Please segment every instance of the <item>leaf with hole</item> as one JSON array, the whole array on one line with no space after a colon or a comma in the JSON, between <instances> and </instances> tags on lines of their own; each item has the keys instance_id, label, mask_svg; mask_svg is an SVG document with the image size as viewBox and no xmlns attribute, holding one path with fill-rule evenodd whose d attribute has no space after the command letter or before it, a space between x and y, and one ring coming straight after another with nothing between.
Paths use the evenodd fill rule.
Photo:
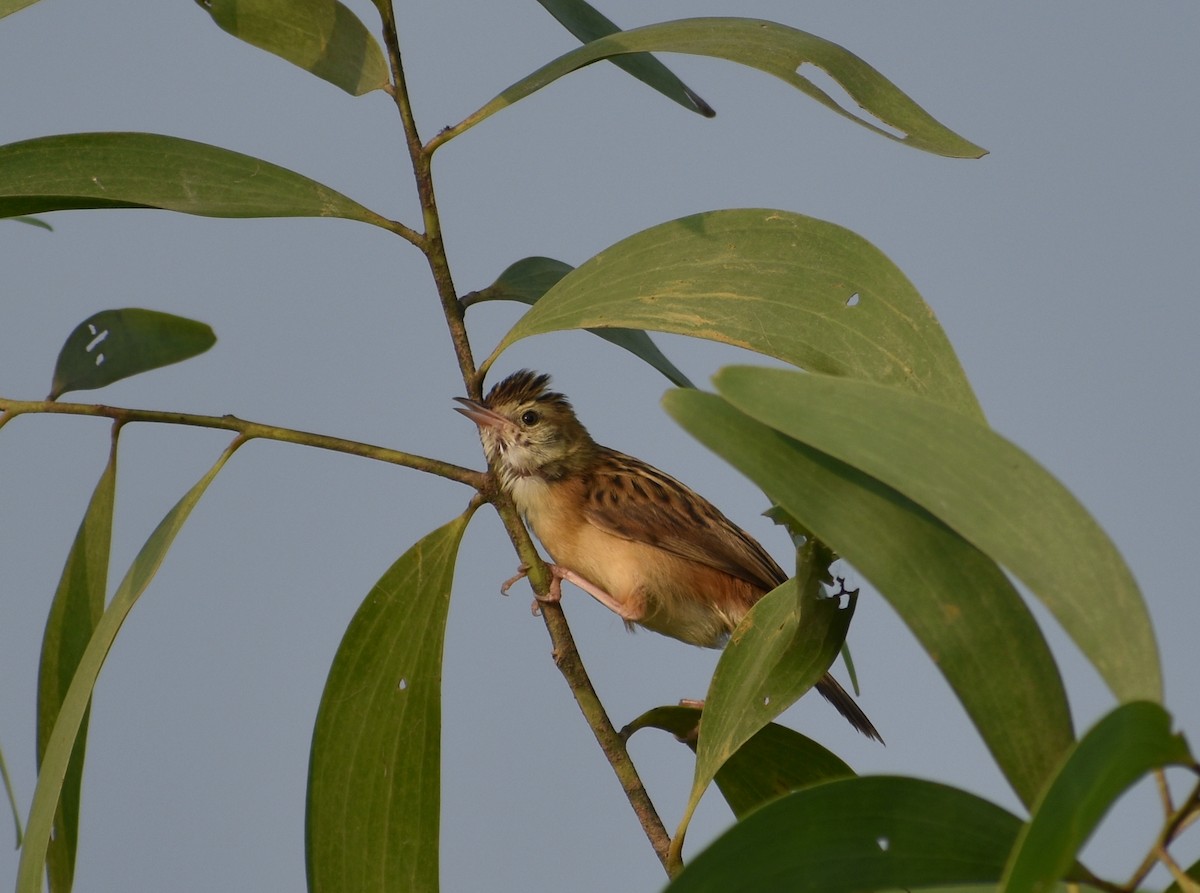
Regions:
<instances>
[{"instance_id":1,"label":"leaf with hole","mask_svg":"<svg viewBox=\"0 0 1200 893\"><path fill-rule=\"evenodd\" d=\"M844 642L854 610L853 596L843 608L839 599L826 597L821 581L827 576L830 554L816 540L810 540L797 552L797 576L757 601L736 629L721 655L709 686L700 723L694 779L684 814L672 842L672 859L678 864L688 823L706 789L724 763L749 739L806 693L828 670Z\"/></svg>"},{"instance_id":2,"label":"leaf with hole","mask_svg":"<svg viewBox=\"0 0 1200 893\"><path fill-rule=\"evenodd\" d=\"M100 388L127 377L188 359L209 350L217 339L208 324L166 313L137 308L100 311L78 325L68 337L59 354L48 399L54 400L68 391Z\"/></svg>"},{"instance_id":3,"label":"leaf with hole","mask_svg":"<svg viewBox=\"0 0 1200 893\"><path fill-rule=\"evenodd\" d=\"M388 66L378 42L349 8L335 0L207 0L205 6L219 27L243 41L280 57L355 96L386 87L390 83Z\"/></svg>"},{"instance_id":4,"label":"leaf with hole","mask_svg":"<svg viewBox=\"0 0 1200 893\"><path fill-rule=\"evenodd\" d=\"M514 84L451 130L446 138L460 133L573 71L600 60L624 54L644 52L673 52L721 58L771 73L838 114L878 134L916 148L951 157L978 158L987 152L942 125L883 75L847 49L817 36L779 24L751 18L691 18L652 25L608 35L562 56ZM836 101L801 72L804 64L818 67L840 85L858 106L899 135Z\"/></svg>"},{"instance_id":5,"label":"leaf with hole","mask_svg":"<svg viewBox=\"0 0 1200 893\"><path fill-rule=\"evenodd\" d=\"M544 257L527 257L514 263L504 270L494 283L483 289L464 296L463 303L465 307L492 300L511 300L531 305L536 304L544 294L573 269L567 263ZM632 353L666 376L674 384L681 387L695 387L690 381L662 352L646 332L639 329L605 328L589 328L588 331Z\"/></svg>"},{"instance_id":6,"label":"leaf with hole","mask_svg":"<svg viewBox=\"0 0 1200 893\"><path fill-rule=\"evenodd\" d=\"M1070 713L1058 668L1029 609L996 563L910 500L866 474L752 419L718 396L690 389L668 392L664 407L685 429L763 488L769 498L858 570L891 603L950 684L1007 779L1026 805L1032 803L1073 741Z\"/></svg>"},{"instance_id":7,"label":"leaf with hole","mask_svg":"<svg viewBox=\"0 0 1200 893\"><path fill-rule=\"evenodd\" d=\"M38 138L0 146L0 217L12 217L58 210L90 208L156 208L203 216L242 218L267 217L336 217L388 227L386 219L330 188L284 168L250 156L198 142L155 134L119 133L79 133Z\"/></svg>"},{"instance_id":8,"label":"leaf with hole","mask_svg":"<svg viewBox=\"0 0 1200 893\"><path fill-rule=\"evenodd\" d=\"M982 413L950 343L931 310L901 271L872 244L840 226L789 212L764 209L739 209L704 213L661 224L622 240L563 276L510 330L484 365L485 369L506 348L522 338L561 330L620 327L667 332L711 340L751 350L812 371L868 380L907 389L981 419ZM855 307L846 304L855 293L861 298Z\"/></svg>"},{"instance_id":9,"label":"leaf with hole","mask_svg":"<svg viewBox=\"0 0 1200 893\"><path fill-rule=\"evenodd\" d=\"M375 584L349 624L332 663L315 724L310 757L306 822L308 889L314 893L370 893L374 891L430 891L438 889L440 785L441 688L443 643L457 551L470 517L470 511L424 537L400 557Z\"/></svg>"},{"instance_id":10,"label":"leaf with hole","mask_svg":"<svg viewBox=\"0 0 1200 893\"><path fill-rule=\"evenodd\" d=\"M655 57L644 53L612 56L609 61L687 109L709 117L716 115L711 107ZM614 23L584 0L537 0L541 5L572 34L584 44L621 31Z\"/></svg>"},{"instance_id":11,"label":"leaf with hole","mask_svg":"<svg viewBox=\"0 0 1200 893\"><path fill-rule=\"evenodd\" d=\"M917 503L1021 580L1049 609L1121 700L1162 699L1160 662L1148 610L1130 570L1111 540L1072 494L1032 458L984 424L920 397L863 381L751 367L724 368L713 380L722 396L748 416L868 474Z\"/></svg>"},{"instance_id":12,"label":"leaf with hole","mask_svg":"<svg viewBox=\"0 0 1200 893\"><path fill-rule=\"evenodd\" d=\"M17 893L42 893L41 873L45 865L53 824L69 766L97 679L116 636L129 613L154 577L191 512L228 459L241 443L240 438L224 451L212 468L179 500L158 525L137 554L98 622L78 661L78 667L60 704L58 715L44 749L20 858L16 887Z\"/></svg>"},{"instance_id":13,"label":"leaf with hole","mask_svg":"<svg viewBox=\"0 0 1200 893\"><path fill-rule=\"evenodd\" d=\"M836 779L801 790L767 804L739 822L698 855L666 889L666 893L753 893L765 890L787 890L793 893L858 893L865 890L909 889L977 883L993 883L1000 878L1008 852L1020 829L1020 820L996 805L961 790L922 780L883 776Z\"/></svg>"}]
</instances>

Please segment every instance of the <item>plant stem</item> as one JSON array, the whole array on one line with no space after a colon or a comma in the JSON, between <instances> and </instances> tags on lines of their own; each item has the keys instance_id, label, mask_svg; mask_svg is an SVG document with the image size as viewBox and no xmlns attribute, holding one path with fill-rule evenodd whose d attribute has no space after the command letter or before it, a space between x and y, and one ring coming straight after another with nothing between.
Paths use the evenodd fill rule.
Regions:
<instances>
[{"instance_id":1,"label":"plant stem","mask_svg":"<svg viewBox=\"0 0 1200 893\"><path fill-rule=\"evenodd\" d=\"M128 408L97 404L62 403L55 401L18 401L0 397L0 428L12 418L27 414L64 414L110 418L120 423L143 422L183 425L233 431L243 435L244 439L265 439L297 444L360 456L415 469L459 482L478 489L484 487L485 475L477 471L423 456L340 438L244 420L232 415L214 416Z\"/></svg>"},{"instance_id":2,"label":"plant stem","mask_svg":"<svg viewBox=\"0 0 1200 893\"><path fill-rule=\"evenodd\" d=\"M1200 808L1200 784L1196 785L1178 808L1172 808L1165 782L1165 776L1162 770L1158 770L1159 788L1164 800L1164 807L1167 815L1163 827L1145 858L1128 882L1124 885L1124 889L1132 893L1138 889L1153 868L1156 862L1162 862L1170 868L1176 868L1167 851L1170 844L1190 822ZM1200 767L1193 767L1194 771L1200 772Z\"/></svg>"},{"instance_id":3,"label":"plant stem","mask_svg":"<svg viewBox=\"0 0 1200 893\"><path fill-rule=\"evenodd\" d=\"M393 82L391 92L399 112L422 210L425 229L422 242L413 241L425 254L444 313L467 394L474 399L482 398L482 371L477 371L464 322L464 306L458 299L444 246L431 169L433 151L440 143L436 139L423 147L413 114L404 72L392 3L378 3ZM670 841L626 749L625 743L613 726L589 678L560 605L544 604L541 613L552 642L552 657L571 690L602 751L615 772L659 860L665 865ZM479 490L493 503L523 564L528 565L530 582L538 596L547 595L551 578L510 498L495 486L494 469L486 486Z\"/></svg>"}]
</instances>

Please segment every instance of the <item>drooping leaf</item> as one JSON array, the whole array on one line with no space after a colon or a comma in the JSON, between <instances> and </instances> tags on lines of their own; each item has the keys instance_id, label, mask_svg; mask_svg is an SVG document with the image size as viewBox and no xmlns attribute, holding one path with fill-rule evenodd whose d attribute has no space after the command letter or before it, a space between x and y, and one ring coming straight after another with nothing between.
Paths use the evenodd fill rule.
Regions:
<instances>
[{"instance_id":1,"label":"drooping leaf","mask_svg":"<svg viewBox=\"0 0 1200 893\"><path fill-rule=\"evenodd\" d=\"M198 142L161 135L142 133L78 133L38 138L0 146L0 218L59 210L87 208L157 208L210 217L338 217L387 227L384 218L330 188L291 171L256 158Z\"/></svg>"},{"instance_id":2,"label":"drooping leaf","mask_svg":"<svg viewBox=\"0 0 1200 893\"><path fill-rule=\"evenodd\" d=\"M623 31L594 41L555 60L509 87L447 134L448 139L566 75L593 62L621 54L641 52L674 52L722 58L773 74L840 115L883 136L923 150L951 157L980 157L987 151L947 129L874 68L841 46L811 34L768 21L740 18L692 18ZM901 134L897 135L838 103L799 70L807 63L819 68L836 81L861 108Z\"/></svg>"},{"instance_id":3,"label":"drooping leaf","mask_svg":"<svg viewBox=\"0 0 1200 893\"><path fill-rule=\"evenodd\" d=\"M94 631L104 611L106 593L116 478L117 438L114 433L109 460L97 484L68 555L57 590L51 604L43 638L38 677L37 723L38 759L41 764L64 699ZM77 847L81 789L90 707L84 711L64 777L52 836L47 853L47 870L50 893L66 893L72 888Z\"/></svg>"},{"instance_id":4,"label":"drooping leaf","mask_svg":"<svg viewBox=\"0 0 1200 893\"><path fill-rule=\"evenodd\" d=\"M494 300L511 300L533 305L573 268L566 263L545 257L529 257L518 261L506 268L495 282L484 289L464 296L463 306ZM681 387L695 387L690 381L662 352L646 332L639 329L605 328L591 328L586 330L629 351L662 373L675 385Z\"/></svg>"},{"instance_id":5,"label":"drooping leaf","mask_svg":"<svg viewBox=\"0 0 1200 893\"><path fill-rule=\"evenodd\" d=\"M208 324L163 312L136 308L100 311L78 325L67 338L57 360L49 400L54 400L68 391L99 388L130 376L185 360L208 350L217 340Z\"/></svg>"},{"instance_id":6,"label":"drooping leaf","mask_svg":"<svg viewBox=\"0 0 1200 893\"><path fill-rule=\"evenodd\" d=\"M1006 857L1020 829L1020 820L999 807L964 791L922 780L882 776L837 779L797 791L762 807L734 826L706 849L667 887L666 893L754 893L766 890L786 890L795 893L839 893L997 882L1003 870Z\"/></svg>"},{"instance_id":7,"label":"drooping leaf","mask_svg":"<svg viewBox=\"0 0 1200 893\"><path fill-rule=\"evenodd\" d=\"M854 772L844 761L818 743L791 729L775 723L770 723L760 729L730 756L716 773L715 783L739 820L764 804L801 788L832 779L854 776ZM622 731L624 736L643 728L654 727L672 733L694 751L701 712L698 708L678 706L655 708L641 715Z\"/></svg>"},{"instance_id":8,"label":"drooping leaf","mask_svg":"<svg viewBox=\"0 0 1200 893\"><path fill-rule=\"evenodd\" d=\"M36 0L0 0L0 19L29 6L38 1Z\"/></svg>"},{"instance_id":9,"label":"drooping leaf","mask_svg":"<svg viewBox=\"0 0 1200 893\"><path fill-rule=\"evenodd\" d=\"M1015 589L995 563L916 504L866 474L751 419L718 396L691 390L670 391L663 400L668 412L689 432L760 485L769 497L858 570L892 604L950 684L1007 779L1024 802L1031 805L1073 740L1069 708L1057 667L1036 622Z\"/></svg>"},{"instance_id":10,"label":"drooping leaf","mask_svg":"<svg viewBox=\"0 0 1200 893\"><path fill-rule=\"evenodd\" d=\"M916 502L1020 579L1051 611L1121 700L1162 699L1160 662L1147 607L1127 565L1110 539L1073 495L1030 456L983 424L928 400L866 382L762 368L736 367L723 370L714 380L719 392L743 413L876 478Z\"/></svg>"},{"instance_id":11,"label":"drooping leaf","mask_svg":"<svg viewBox=\"0 0 1200 893\"><path fill-rule=\"evenodd\" d=\"M1171 765L1189 765L1195 762L1182 735L1171 733L1171 717L1156 703L1136 701L1116 707L1079 740L1044 793L1019 838L1006 868L1002 893L1046 893L1071 870L1079 852L1116 799L1148 772Z\"/></svg>"},{"instance_id":12,"label":"drooping leaf","mask_svg":"<svg viewBox=\"0 0 1200 893\"><path fill-rule=\"evenodd\" d=\"M142 546L97 624L79 660L77 670L60 705L58 716L44 750L26 829L26 835L19 862L16 893L41 893L41 873L45 864L53 823L68 768L84 718L88 711L94 686L116 635L134 605L152 580L181 528L209 485L241 442L238 438L225 450L215 464L171 509Z\"/></svg>"},{"instance_id":13,"label":"drooping leaf","mask_svg":"<svg viewBox=\"0 0 1200 893\"><path fill-rule=\"evenodd\" d=\"M668 332L717 341L771 356L811 371L863 379L910 390L981 419L982 414L951 345L929 308L901 271L869 242L839 226L786 211L739 209L698 214L656 226L616 243L562 278L505 336L483 368L510 344L532 335L567 329L621 327Z\"/></svg>"},{"instance_id":14,"label":"drooping leaf","mask_svg":"<svg viewBox=\"0 0 1200 893\"><path fill-rule=\"evenodd\" d=\"M433 891L438 889L440 784L441 671L444 634L456 555L470 512L424 537L395 562L371 590L348 627L333 662L319 708L310 757L306 830L308 889L313 893L392 891Z\"/></svg>"},{"instance_id":15,"label":"drooping leaf","mask_svg":"<svg viewBox=\"0 0 1200 893\"><path fill-rule=\"evenodd\" d=\"M672 859L679 860L689 820L702 796L722 765L752 736L790 706L826 673L840 650L853 615L853 597L844 608L838 599L825 597L822 583L829 566L828 551L811 538L798 552L796 576L757 602L739 625L721 655L709 687L700 724L693 784L682 820L672 840Z\"/></svg>"},{"instance_id":16,"label":"drooping leaf","mask_svg":"<svg viewBox=\"0 0 1200 893\"><path fill-rule=\"evenodd\" d=\"M716 112L656 58L648 54L624 54L610 57L610 61L628 73L689 110L711 118ZM569 31L584 44L621 31L614 23L584 0L538 0L537 1Z\"/></svg>"},{"instance_id":17,"label":"drooping leaf","mask_svg":"<svg viewBox=\"0 0 1200 893\"><path fill-rule=\"evenodd\" d=\"M356 96L384 87L390 82L387 62L377 41L351 10L336 0L205 0L204 4L218 26L243 41L274 54Z\"/></svg>"}]
</instances>

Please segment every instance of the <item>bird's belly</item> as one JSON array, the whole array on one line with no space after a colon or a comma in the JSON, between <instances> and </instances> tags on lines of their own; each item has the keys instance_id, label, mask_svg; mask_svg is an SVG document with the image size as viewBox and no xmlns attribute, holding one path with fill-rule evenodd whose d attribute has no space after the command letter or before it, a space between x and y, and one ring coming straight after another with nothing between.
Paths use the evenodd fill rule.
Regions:
<instances>
[{"instance_id":1,"label":"bird's belly","mask_svg":"<svg viewBox=\"0 0 1200 893\"><path fill-rule=\"evenodd\" d=\"M758 595L747 584L722 572L647 544L627 541L590 526L573 537L539 536L556 563L565 566L605 591L622 606L630 620L650 630L702 647L721 647Z\"/></svg>"},{"instance_id":2,"label":"bird's belly","mask_svg":"<svg viewBox=\"0 0 1200 893\"><path fill-rule=\"evenodd\" d=\"M686 559L649 544L621 538L587 522L568 500L557 498L558 489L533 476L516 481L511 490L515 503L555 563L572 570L611 596L631 621L662 634L702 647L721 647L750 606L761 596L761 592L746 582L694 560Z\"/></svg>"}]
</instances>

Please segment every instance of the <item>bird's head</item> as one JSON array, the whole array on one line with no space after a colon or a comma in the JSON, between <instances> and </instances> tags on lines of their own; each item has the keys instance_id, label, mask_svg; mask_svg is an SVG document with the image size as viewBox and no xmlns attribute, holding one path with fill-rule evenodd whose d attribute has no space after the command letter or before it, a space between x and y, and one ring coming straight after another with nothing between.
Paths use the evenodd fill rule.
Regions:
<instances>
[{"instance_id":1,"label":"bird's head","mask_svg":"<svg viewBox=\"0 0 1200 893\"><path fill-rule=\"evenodd\" d=\"M505 487L520 477L536 476L554 480L581 468L595 445L564 395L549 390L550 376L522 369L495 385L481 403L462 397L454 399L463 406L455 408L478 425L488 458L499 471Z\"/></svg>"}]
</instances>

